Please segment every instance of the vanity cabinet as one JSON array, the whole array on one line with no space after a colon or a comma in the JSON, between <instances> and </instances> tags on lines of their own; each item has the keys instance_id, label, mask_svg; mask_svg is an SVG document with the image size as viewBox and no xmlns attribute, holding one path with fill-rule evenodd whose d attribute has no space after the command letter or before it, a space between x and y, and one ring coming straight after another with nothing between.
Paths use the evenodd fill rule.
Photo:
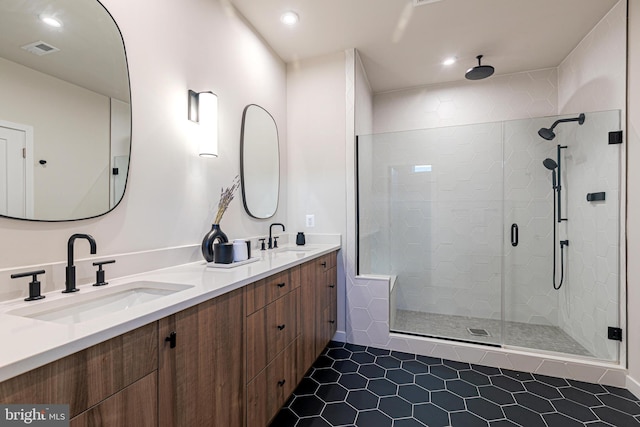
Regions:
<instances>
[{"instance_id":1,"label":"vanity cabinet","mask_svg":"<svg viewBox=\"0 0 640 427\"><path fill-rule=\"evenodd\" d=\"M284 403L297 384L296 369L296 358L298 329L300 322L300 291L299 266L248 285L245 290L245 296L247 311L246 326L247 358L247 395L246 402L247 426L266 426L270 420Z\"/></svg>"},{"instance_id":2,"label":"vanity cabinet","mask_svg":"<svg viewBox=\"0 0 640 427\"><path fill-rule=\"evenodd\" d=\"M157 386L157 371L151 373L93 407L70 420L70 427L111 426L122 426L153 427L157 426Z\"/></svg>"},{"instance_id":3,"label":"vanity cabinet","mask_svg":"<svg viewBox=\"0 0 640 427\"><path fill-rule=\"evenodd\" d=\"M292 268L286 271L249 285L245 289L245 302L247 309L247 388L246 407L247 427L257 427L266 426L283 405L335 333L336 327L336 253L334 252Z\"/></svg>"},{"instance_id":4,"label":"vanity cabinet","mask_svg":"<svg viewBox=\"0 0 640 427\"><path fill-rule=\"evenodd\" d=\"M298 354L298 382L301 380L334 335L336 330L337 310L337 297L336 284L337 280L336 267L336 253L334 252L308 262L300 266L301 288L301 318Z\"/></svg>"},{"instance_id":5,"label":"vanity cabinet","mask_svg":"<svg viewBox=\"0 0 640 427\"><path fill-rule=\"evenodd\" d=\"M316 284L317 288L316 307L316 314L317 318L316 327L316 356L322 351L335 334L337 327L337 273L336 258L335 254L327 254L315 260Z\"/></svg>"},{"instance_id":6,"label":"vanity cabinet","mask_svg":"<svg viewBox=\"0 0 640 427\"><path fill-rule=\"evenodd\" d=\"M299 266L301 286L300 287L300 322L298 342L297 367L297 382L299 383L317 358L318 354L321 349L316 350L316 344L318 340L316 337L316 321L317 317L316 310L316 288L318 288L316 277L316 262L312 261Z\"/></svg>"},{"instance_id":7,"label":"vanity cabinet","mask_svg":"<svg viewBox=\"0 0 640 427\"><path fill-rule=\"evenodd\" d=\"M70 404L71 427L99 426L104 427L138 426L147 427L161 426L172 427L188 426L265 427L277 413L334 334L336 327L336 252L333 252L209 300L41 367L0 383L0 403Z\"/></svg>"},{"instance_id":8,"label":"vanity cabinet","mask_svg":"<svg viewBox=\"0 0 640 427\"><path fill-rule=\"evenodd\" d=\"M242 427L244 423L244 357L245 353L244 334L244 296L241 288L160 320L158 337L159 357L158 382L159 426L176 427L209 426Z\"/></svg>"},{"instance_id":9,"label":"vanity cabinet","mask_svg":"<svg viewBox=\"0 0 640 427\"><path fill-rule=\"evenodd\" d=\"M151 426L156 424L157 404L155 381L157 368L157 326L155 322L106 341L0 383L0 404L20 403L43 404L70 404L71 426L94 425L89 420L104 419L103 426L129 425ZM123 397L135 394L136 407L132 408L130 399ZM106 416L107 412L119 413L118 420ZM144 419L148 421L140 423L132 421Z\"/></svg>"}]
</instances>

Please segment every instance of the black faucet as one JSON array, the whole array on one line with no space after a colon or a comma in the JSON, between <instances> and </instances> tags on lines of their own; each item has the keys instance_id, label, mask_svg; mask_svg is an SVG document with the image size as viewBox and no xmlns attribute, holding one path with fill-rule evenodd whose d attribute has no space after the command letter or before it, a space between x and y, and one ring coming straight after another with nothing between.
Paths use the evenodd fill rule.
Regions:
<instances>
[{"instance_id":1,"label":"black faucet","mask_svg":"<svg viewBox=\"0 0 640 427\"><path fill-rule=\"evenodd\" d=\"M268 245L268 249L272 249L274 246L273 247L272 231L272 227L277 225L282 227L283 233L285 230L285 226L281 223L274 223L270 225L269 232Z\"/></svg>"},{"instance_id":2,"label":"black faucet","mask_svg":"<svg viewBox=\"0 0 640 427\"><path fill-rule=\"evenodd\" d=\"M76 278L74 262L74 243L76 239L80 238L89 240L90 246L90 254L96 254L96 244L95 239L91 236L87 234L74 234L69 238L67 247L68 261L66 271L65 289L62 293L70 293L78 291L76 287Z\"/></svg>"}]
</instances>

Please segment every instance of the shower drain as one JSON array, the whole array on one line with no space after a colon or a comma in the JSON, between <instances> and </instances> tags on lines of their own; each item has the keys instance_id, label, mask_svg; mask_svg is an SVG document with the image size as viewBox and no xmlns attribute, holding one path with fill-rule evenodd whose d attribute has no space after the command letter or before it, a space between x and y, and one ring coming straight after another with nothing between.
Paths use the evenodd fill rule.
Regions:
<instances>
[{"instance_id":1,"label":"shower drain","mask_svg":"<svg viewBox=\"0 0 640 427\"><path fill-rule=\"evenodd\" d=\"M487 337L491 335L485 329L475 328L467 328L468 331L471 335L476 336L483 336Z\"/></svg>"}]
</instances>

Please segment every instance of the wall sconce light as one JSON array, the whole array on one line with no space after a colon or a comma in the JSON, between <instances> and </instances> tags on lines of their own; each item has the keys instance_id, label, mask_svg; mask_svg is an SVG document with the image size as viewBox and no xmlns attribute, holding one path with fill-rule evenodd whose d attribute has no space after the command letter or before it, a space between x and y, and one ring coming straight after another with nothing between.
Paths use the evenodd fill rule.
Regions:
<instances>
[{"instance_id":1,"label":"wall sconce light","mask_svg":"<svg viewBox=\"0 0 640 427\"><path fill-rule=\"evenodd\" d=\"M218 100L217 95L211 92L195 92L189 89L188 94L189 98L188 113L189 120L198 124L199 154L202 157L218 157Z\"/></svg>"}]
</instances>

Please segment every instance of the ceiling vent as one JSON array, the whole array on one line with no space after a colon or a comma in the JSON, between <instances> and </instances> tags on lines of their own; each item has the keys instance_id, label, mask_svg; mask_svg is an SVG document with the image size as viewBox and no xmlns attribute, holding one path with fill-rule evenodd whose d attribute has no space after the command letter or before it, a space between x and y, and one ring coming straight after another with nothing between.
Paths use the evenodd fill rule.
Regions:
<instances>
[{"instance_id":1,"label":"ceiling vent","mask_svg":"<svg viewBox=\"0 0 640 427\"><path fill-rule=\"evenodd\" d=\"M443 0L413 0L413 5L414 7L421 6L429 4L436 3L441 1Z\"/></svg>"},{"instance_id":2,"label":"ceiling vent","mask_svg":"<svg viewBox=\"0 0 640 427\"><path fill-rule=\"evenodd\" d=\"M27 51L36 55L41 56L59 51L59 49L43 41L38 41L22 46L21 48Z\"/></svg>"}]
</instances>

